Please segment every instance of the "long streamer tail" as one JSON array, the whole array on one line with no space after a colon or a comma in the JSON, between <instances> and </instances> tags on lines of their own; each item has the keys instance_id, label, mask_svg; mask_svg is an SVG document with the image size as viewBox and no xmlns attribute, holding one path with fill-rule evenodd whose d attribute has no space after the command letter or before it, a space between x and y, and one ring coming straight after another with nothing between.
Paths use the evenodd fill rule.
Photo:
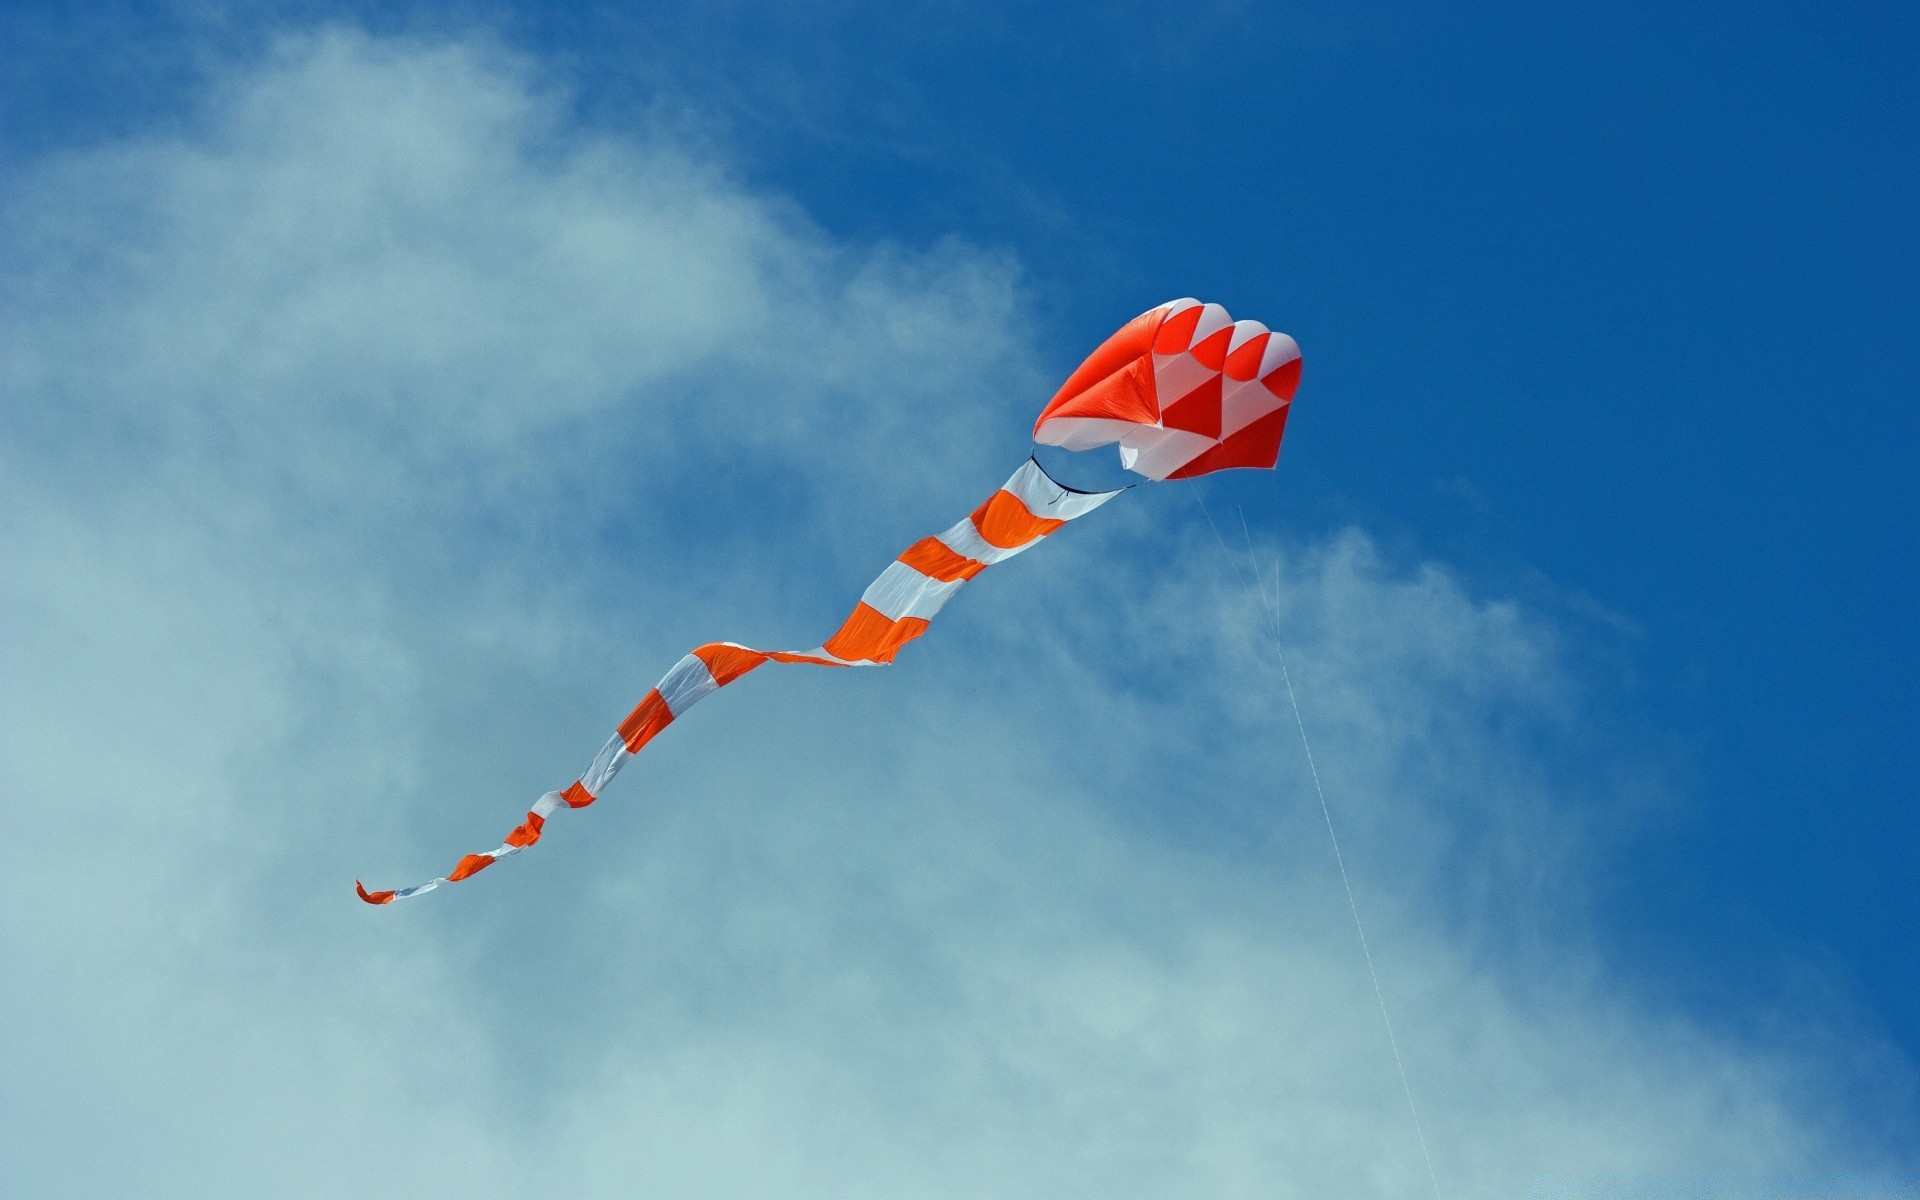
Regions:
<instances>
[{"instance_id":1,"label":"long streamer tail","mask_svg":"<svg viewBox=\"0 0 1920 1200\"><path fill-rule=\"evenodd\" d=\"M817 648L803 651L761 650L729 642L703 644L678 661L617 728L584 774L564 789L543 794L497 848L463 857L447 874L410 887L372 891L356 880L356 893L367 903L381 905L433 891L444 884L459 882L537 843L556 812L590 806L629 759L695 703L767 662L853 667L889 665L903 645L921 635L934 617L960 587L989 566L1021 553L1070 521L1096 509L1120 492L1081 492L1059 485L1032 458L971 515L946 531L912 544L872 583L839 631Z\"/></svg>"}]
</instances>

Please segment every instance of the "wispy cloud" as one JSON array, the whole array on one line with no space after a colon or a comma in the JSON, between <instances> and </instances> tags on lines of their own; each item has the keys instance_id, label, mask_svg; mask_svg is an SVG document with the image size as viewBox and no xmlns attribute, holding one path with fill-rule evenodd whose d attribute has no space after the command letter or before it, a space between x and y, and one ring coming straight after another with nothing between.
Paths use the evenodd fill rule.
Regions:
<instances>
[{"instance_id":1,"label":"wispy cloud","mask_svg":"<svg viewBox=\"0 0 1920 1200\"><path fill-rule=\"evenodd\" d=\"M570 778L637 693L689 644L715 637L805 645L830 629L878 563L973 505L1024 453L1023 424L1045 392L1013 263L965 245L912 251L839 244L672 133L585 133L533 65L493 50L325 33L231 70L179 131L41 163L9 196L5 470L7 671L6 1168L22 1194L384 1194L456 1184L474 1195L1413 1195L1425 1177L1264 643L1264 615L1172 488L1146 489L984 581L892 672L763 672L675 728L536 855L403 911L363 910L347 881L411 878L496 839L531 797ZM1521 1193L1535 1172L1865 1168L1898 1165L1828 1105L1835 1075L1790 1045L1731 1040L1649 1007L1566 942L1503 961L1466 915L1496 898L1548 909L1580 842L1536 746L1577 719L1581 693L1551 616L1483 598L1443 568L1396 565L1355 531L1318 546L1260 543L1361 884L1443 1183L1453 1195Z\"/></svg>"}]
</instances>

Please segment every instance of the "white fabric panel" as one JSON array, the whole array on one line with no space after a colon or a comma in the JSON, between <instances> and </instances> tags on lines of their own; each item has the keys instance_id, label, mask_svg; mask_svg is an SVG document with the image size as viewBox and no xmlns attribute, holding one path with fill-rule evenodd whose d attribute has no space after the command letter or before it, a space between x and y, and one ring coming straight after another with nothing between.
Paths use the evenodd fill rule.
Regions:
<instances>
[{"instance_id":1,"label":"white fabric panel","mask_svg":"<svg viewBox=\"0 0 1920 1200\"><path fill-rule=\"evenodd\" d=\"M1269 332L1266 326L1261 322L1243 319L1234 323L1234 331L1229 342L1228 353L1230 354L1258 336Z\"/></svg>"},{"instance_id":2,"label":"white fabric panel","mask_svg":"<svg viewBox=\"0 0 1920 1200\"><path fill-rule=\"evenodd\" d=\"M1184 352L1174 355L1153 355L1154 375L1158 411L1162 411L1206 382L1219 373L1207 367L1189 353Z\"/></svg>"},{"instance_id":3,"label":"white fabric panel","mask_svg":"<svg viewBox=\"0 0 1920 1200\"><path fill-rule=\"evenodd\" d=\"M1242 382L1228 378L1225 382L1222 403L1222 439L1237 432L1261 417L1281 407L1283 402L1256 379Z\"/></svg>"},{"instance_id":4,"label":"white fabric panel","mask_svg":"<svg viewBox=\"0 0 1920 1200\"><path fill-rule=\"evenodd\" d=\"M1138 426L1125 437L1120 444L1123 462L1130 463L1132 458L1158 445L1174 432L1158 425Z\"/></svg>"},{"instance_id":5,"label":"white fabric panel","mask_svg":"<svg viewBox=\"0 0 1920 1200\"><path fill-rule=\"evenodd\" d=\"M1193 333L1189 346L1197 344L1233 323L1229 314L1223 306L1215 303L1207 303Z\"/></svg>"},{"instance_id":6,"label":"white fabric panel","mask_svg":"<svg viewBox=\"0 0 1920 1200\"><path fill-rule=\"evenodd\" d=\"M1036 543L1010 549L1004 549L994 546L983 539L969 516L949 529L937 535L937 539L949 549L960 555L988 565L997 563L1009 558Z\"/></svg>"},{"instance_id":7,"label":"white fabric panel","mask_svg":"<svg viewBox=\"0 0 1920 1200\"><path fill-rule=\"evenodd\" d=\"M851 666L867 666L888 665L867 660L846 660L832 654L820 646L806 651L797 651L781 652L794 654L817 660L824 665Z\"/></svg>"},{"instance_id":8,"label":"white fabric panel","mask_svg":"<svg viewBox=\"0 0 1920 1200\"><path fill-rule=\"evenodd\" d=\"M559 809L565 806L561 793L557 791L551 791L544 794L535 802L530 811L544 819L550 816Z\"/></svg>"},{"instance_id":9,"label":"white fabric panel","mask_svg":"<svg viewBox=\"0 0 1920 1200\"><path fill-rule=\"evenodd\" d=\"M1121 492L1117 491L1090 493L1071 491L1054 482L1031 458L1002 488L1020 499L1030 513L1042 518L1071 521L1097 508Z\"/></svg>"},{"instance_id":10,"label":"white fabric panel","mask_svg":"<svg viewBox=\"0 0 1920 1200\"><path fill-rule=\"evenodd\" d=\"M1140 434L1122 443L1121 456L1123 467L1155 480L1161 480L1216 444L1215 440L1188 431L1155 428L1142 430Z\"/></svg>"},{"instance_id":11,"label":"white fabric panel","mask_svg":"<svg viewBox=\"0 0 1920 1200\"><path fill-rule=\"evenodd\" d=\"M944 582L933 579L897 560L887 568L863 594L862 601L892 620L914 617L930 620L966 581L958 580Z\"/></svg>"},{"instance_id":12,"label":"white fabric panel","mask_svg":"<svg viewBox=\"0 0 1920 1200\"><path fill-rule=\"evenodd\" d=\"M1301 351L1295 339L1285 333L1274 333L1264 350L1257 376L1262 379L1287 362L1301 357Z\"/></svg>"},{"instance_id":13,"label":"white fabric panel","mask_svg":"<svg viewBox=\"0 0 1920 1200\"><path fill-rule=\"evenodd\" d=\"M633 756L627 748L623 739L617 732L601 749L586 773L581 777L580 782L587 792L597 798L606 784L610 782L627 759Z\"/></svg>"},{"instance_id":14,"label":"white fabric panel","mask_svg":"<svg viewBox=\"0 0 1920 1200\"><path fill-rule=\"evenodd\" d=\"M1073 417L1060 417L1047 420L1035 432L1036 443L1056 446L1072 451L1082 451L1110 444L1138 426L1136 422L1107 418Z\"/></svg>"},{"instance_id":15,"label":"white fabric panel","mask_svg":"<svg viewBox=\"0 0 1920 1200\"><path fill-rule=\"evenodd\" d=\"M677 718L702 698L717 689L718 685L705 663L695 655L689 654L680 659L657 686L670 712Z\"/></svg>"}]
</instances>

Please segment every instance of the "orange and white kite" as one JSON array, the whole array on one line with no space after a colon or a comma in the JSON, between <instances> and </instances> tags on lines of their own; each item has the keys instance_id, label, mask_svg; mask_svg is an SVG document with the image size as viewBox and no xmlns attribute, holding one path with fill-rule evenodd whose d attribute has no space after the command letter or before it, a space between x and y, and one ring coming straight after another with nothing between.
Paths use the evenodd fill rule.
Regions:
<instances>
[{"instance_id":1,"label":"orange and white kite","mask_svg":"<svg viewBox=\"0 0 1920 1200\"><path fill-rule=\"evenodd\" d=\"M1234 322L1221 306L1184 298L1151 310L1123 327L1082 364L1043 410L1034 428L1034 442L1077 451L1117 443L1123 466L1152 480L1189 478L1232 467L1272 468L1277 461L1286 415L1300 375L1300 350L1292 338L1252 321ZM723 641L700 646L679 661L621 724L581 777L564 789L542 795L498 848L463 857L448 874L408 888L370 891L356 881L358 895L370 904L386 904L460 881L537 843L555 812L592 805L628 760L695 703L769 661L835 667L883 666L916 637L964 583L1112 499L1119 491L1081 492L1056 483L1031 459L965 520L908 548L870 585L841 629L819 647L802 651L761 650Z\"/></svg>"},{"instance_id":2,"label":"orange and white kite","mask_svg":"<svg viewBox=\"0 0 1920 1200\"><path fill-rule=\"evenodd\" d=\"M1224 308L1188 298L1152 309L1118 331L1080 366L1042 412L1034 429L1034 442L1078 451L1118 443L1123 466L1152 480L1183 479L1235 467L1272 468L1277 461L1288 410L1300 378L1301 354L1295 339L1252 320L1233 321Z\"/></svg>"}]
</instances>

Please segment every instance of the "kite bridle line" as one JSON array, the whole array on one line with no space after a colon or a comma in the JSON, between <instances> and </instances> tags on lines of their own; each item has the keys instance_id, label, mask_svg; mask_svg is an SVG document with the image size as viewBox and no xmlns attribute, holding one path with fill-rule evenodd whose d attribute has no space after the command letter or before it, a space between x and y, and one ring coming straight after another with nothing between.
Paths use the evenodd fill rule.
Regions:
<instances>
[{"instance_id":1,"label":"kite bridle line","mask_svg":"<svg viewBox=\"0 0 1920 1200\"><path fill-rule=\"evenodd\" d=\"M1278 597L1280 564L1276 561L1275 595L1269 596L1258 568L1243 508L1236 503L1247 547L1247 567L1268 618L1269 633L1317 797L1360 946L1414 1127L1434 1197L1440 1200L1441 1192L1411 1084L1391 1021L1388 1006L1364 928L1353 889L1288 668L1280 632ZM1199 506L1226 559L1239 562L1222 535L1197 485L1188 479L1189 491Z\"/></svg>"},{"instance_id":2,"label":"kite bridle line","mask_svg":"<svg viewBox=\"0 0 1920 1200\"><path fill-rule=\"evenodd\" d=\"M1035 442L1030 447L1029 460L1036 469L1057 487L1067 494L1083 496L1106 494L1098 490L1079 489L1063 482L1052 475L1038 458L1039 443ZM1108 493L1115 495L1139 486L1141 481L1136 480L1113 489L1107 489ZM1046 507L1053 507L1066 497L1060 496L1046 501Z\"/></svg>"}]
</instances>

